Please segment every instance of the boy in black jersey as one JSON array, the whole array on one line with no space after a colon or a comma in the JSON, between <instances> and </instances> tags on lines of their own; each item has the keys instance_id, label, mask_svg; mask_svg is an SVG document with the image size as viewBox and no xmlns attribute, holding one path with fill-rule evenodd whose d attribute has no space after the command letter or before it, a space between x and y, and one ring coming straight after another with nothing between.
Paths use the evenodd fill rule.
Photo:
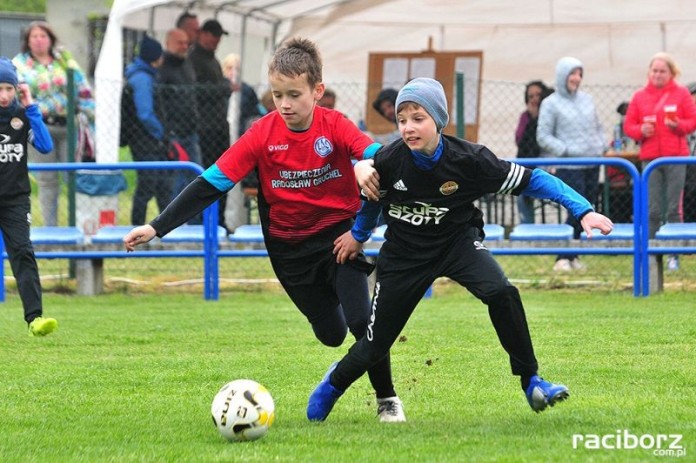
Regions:
<instances>
[{"instance_id":1,"label":"boy in black jersey","mask_svg":"<svg viewBox=\"0 0 696 463\"><path fill-rule=\"evenodd\" d=\"M9 258L12 271L16 279L19 295L23 305L24 317L29 327L29 334L33 336L43 336L52 332L58 327L54 318L43 318L42 293L38 269L30 237L31 214L30 209L30 186L27 163L27 144L31 143L39 152L46 154L53 150L53 142L38 107L33 101L29 86L25 83L19 84L15 66L7 57L0 57L0 227ZM19 88L19 102L16 96Z\"/></svg>"},{"instance_id":2,"label":"boy in black jersey","mask_svg":"<svg viewBox=\"0 0 696 463\"><path fill-rule=\"evenodd\" d=\"M397 120L402 139L382 148L373 159L361 161L355 167L358 182L369 199L380 201L367 203L359 214L351 235L337 241L334 251L339 261L353 258L360 246L369 236L380 208L388 226L377 264L377 277L372 304L372 316L365 336L355 343L341 361L331 366L328 373L310 396L307 413L310 420L323 421L329 414L336 400L373 364L387 353L426 290L439 276L446 276L462 285L488 306L490 317L502 345L509 355L513 374L520 376L523 390L532 409L538 412L568 397L568 387L545 381L537 375L537 365L520 295L482 242L484 238L482 212L472 204L477 198L489 193L522 194L560 202L579 220L590 238L594 227L607 235L614 226L609 219L595 212L589 202L558 179L538 169L532 170L498 158L484 146L441 134L448 121L447 103L442 85L433 79L419 78L413 80L401 89L397 98Z\"/></svg>"}]
</instances>

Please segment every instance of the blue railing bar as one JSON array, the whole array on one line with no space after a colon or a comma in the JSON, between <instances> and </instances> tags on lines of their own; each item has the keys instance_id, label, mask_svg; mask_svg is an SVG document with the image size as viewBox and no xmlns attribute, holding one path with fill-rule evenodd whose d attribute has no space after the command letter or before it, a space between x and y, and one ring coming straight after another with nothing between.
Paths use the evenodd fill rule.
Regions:
<instances>
[{"instance_id":1,"label":"blue railing bar","mask_svg":"<svg viewBox=\"0 0 696 463\"><path fill-rule=\"evenodd\" d=\"M639 221L644 232L641 238L641 247L643 251L641 266L642 266L642 295L647 297L650 293L649 280L649 254L669 253L668 248L659 248L661 252L654 252L650 249L649 242L649 210L648 212L649 190L648 186L650 176L653 170L663 165L674 164L696 164L696 157L684 156L676 157L662 157L654 160L647 164L643 170L641 177L641 202L644 206Z\"/></svg>"},{"instance_id":2,"label":"blue railing bar","mask_svg":"<svg viewBox=\"0 0 696 463\"><path fill-rule=\"evenodd\" d=\"M646 252L650 255L667 254L696 254L696 248L692 247L668 246L662 246L658 247L649 248Z\"/></svg>"},{"instance_id":3,"label":"blue railing bar","mask_svg":"<svg viewBox=\"0 0 696 463\"><path fill-rule=\"evenodd\" d=\"M586 158L527 158L513 159L512 161L518 164L526 166L553 166L576 165L600 165L620 167L626 170L633 180L633 204L634 218L633 223L634 229L633 290L633 295L638 298L641 294L641 282L646 280L640 278L643 267L641 264L643 260L642 233L643 228L641 222L638 218L642 216L642 210L643 204L648 204L641 202L642 195L641 194L642 189L641 174L633 163L625 159L618 157L588 157Z\"/></svg>"},{"instance_id":4,"label":"blue railing bar","mask_svg":"<svg viewBox=\"0 0 696 463\"><path fill-rule=\"evenodd\" d=\"M144 161L142 162L93 163L29 163L28 166L30 171L65 171L90 170L94 171L105 170L190 170L200 175L204 170L201 166L192 162L176 161ZM219 299L218 274L219 263L217 253L218 204L215 202L203 212L204 234L203 248L206 252L204 256L204 299L209 300L215 300ZM2 291L4 295L4 281Z\"/></svg>"},{"instance_id":5,"label":"blue railing bar","mask_svg":"<svg viewBox=\"0 0 696 463\"><path fill-rule=\"evenodd\" d=\"M204 291L205 298L217 300L219 296L219 257L264 257L268 255L266 250L220 250L217 239L217 202L204 211L204 251L138 251L127 254L123 251L48 252L37 252L37 257L46 258L73 258L77 259L138 257L204 257L205 286ZM639 220L634 220L634 235L640 239L634 239L634 247L581 248L489 248L493 254L504 255L584 254L603 255L634 255L634 295L639 297L643 280L641 276L644 258L642 245L644 238L641 233L643 222ZM641 176L633 163L621 158L549 158L517 159L513 161L521 165L542 166L584 165L606 165L620 167L626 170L633 178L634 216L639 217L648 216L642 211L643 197ZM199 165L188 162L167 161L163 162L76 163L52 163L28 164L31 170L45 171L56 170L156 170L167 169L192 170L199 174L204 171ZM379 248L367 248L364 252L370 256L377 256ZM0 296L4 301L4 282L0 282L2 290ZM671 248L661 248L662 252ZM683 162L685 158L676 158Z\"/></svg>"}]
</instances>

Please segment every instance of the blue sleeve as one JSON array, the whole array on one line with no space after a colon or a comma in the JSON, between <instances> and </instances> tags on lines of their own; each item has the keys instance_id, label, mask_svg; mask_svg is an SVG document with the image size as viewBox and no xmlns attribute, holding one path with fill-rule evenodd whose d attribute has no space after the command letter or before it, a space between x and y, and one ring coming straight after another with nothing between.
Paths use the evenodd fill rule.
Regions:
<instances>
[{"instance_id":1,"label":"blue sleeve","mask_svg":"<svg viewBox=\"0 0 696 463\"><path fill-rule=\"evenodd\" d=\"M351 230L352 236L359 242L363 243L369 239L373 230L376 226L381 210L381 205L379 202L371 201L362 201L362 206L358 213L354 224Z\"/></svg>"},{"instance_id":2,"label":"blue sleeve","mask_svg":"<svg viewBox=\"0 0 696 463\"><path fill-rule=\"evenodd\" d=\"M375 142L371 144L364 150L363 155L363 159L372 159L377 152L383 145L379 143Z\"/></svg>"},{"instance_id":3,"label":"blue sleeve","mask_svg":"<svg viewBox=\"0 0 696 463\"><path fill-rule=\"evenodd\" d=\"M235 185L229 178L222 173L217 165L213 164L201 174L201 177L210 183L214 187L218 190L224 192L231 190Z\"/></svg>"},{"instance_id":4,"label":"blue sleeve","mask_svg":"<svg viewBox=\"0 0 696 463\"><path fill-rule=\"evenodd\" d=\"M42 116L37 104L31 104L25 108L25 113L29 121L32 133L32 137L30 137L30 142L41 154L46 154L52 151L54 147L52 138L42 118Z\"/></svg>"},{"instance_id":5,"label":"blue sleeve","mask_svg":"<svg viewBox=\"0 0 696 463\"><path fill-rule=\"evenodd\" d=\"M534 169L528 185L521 193L525 195L540 199L549 199L562 205L571 212L573 216L579 220L588 213L594 211L594 209L588 200L558 178L540 169Z\"/></svg>"},{"instance_id":6,"label":"blue sleeve","mask_svg":"<svg viewBox=\"0 0 696 463\"><path fill-rule=\"evenodd\" d=\"M135 72L128 81L133 90L133 97L137 116L151 136L159 140L163 140L164 136L164 129L157 117L154 108L154 94L153 79L143 72Z\"/></svg>"}]
</instances>

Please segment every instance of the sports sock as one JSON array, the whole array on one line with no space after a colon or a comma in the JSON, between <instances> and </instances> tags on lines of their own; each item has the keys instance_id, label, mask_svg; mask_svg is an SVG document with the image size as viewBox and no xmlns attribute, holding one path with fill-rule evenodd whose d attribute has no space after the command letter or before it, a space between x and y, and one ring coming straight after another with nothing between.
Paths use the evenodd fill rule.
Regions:
<instances>
[{"instance_id":1,"label":"sports sock","mask_svg":"<svg viewBox=\"0 0 696 463\"><path fill-rule=\"evenodd\" d=\"M521 382L522 390L526 392L526 391L529 386L531 379L531 378L533 375L526 376L528 375L525 375L520 377Z\"/></svg>"}]
</instances>

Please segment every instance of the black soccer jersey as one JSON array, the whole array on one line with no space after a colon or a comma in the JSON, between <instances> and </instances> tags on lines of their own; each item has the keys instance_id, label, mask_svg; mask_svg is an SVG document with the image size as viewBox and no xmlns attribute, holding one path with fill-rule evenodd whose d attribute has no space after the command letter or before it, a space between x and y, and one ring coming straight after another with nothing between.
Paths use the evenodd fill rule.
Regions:
<instances>
[{"instance_id":1,"label":"black soccer jersey","mask_svg":"<svg viewBox=\"0 0 696 463\"><path fill-rule=\"evenodd\" d=\"M50 135L41 118L41 114L36 103L24 108L17 104L16 109L7 122L0 122L0 206L22 204L28 201L31 190L27 162L27 144L31 143L40 153L47 153L53 149L53 143Z\"/></svg>"},{"instance_id":2,"label":"black soccer jersey","mask_svg":"<svg viewBox=\"0 0 696 463\"><path fill-rule=\"evenodd\" d=\"M443 148L442 155L431 171L425 172L415 164L410 149L401 140L386 146L375 155L374 166L380 177L380 191L384 192L382 212L387 225L387 238L409 248L432 249L448 244L454 235L461 234L464 224L483 228L482 212L472 204L487 193L518 194L528 185L532 171L517 164L497 158L488 148L442 134Z\"/></svg>"}]
</instances>

